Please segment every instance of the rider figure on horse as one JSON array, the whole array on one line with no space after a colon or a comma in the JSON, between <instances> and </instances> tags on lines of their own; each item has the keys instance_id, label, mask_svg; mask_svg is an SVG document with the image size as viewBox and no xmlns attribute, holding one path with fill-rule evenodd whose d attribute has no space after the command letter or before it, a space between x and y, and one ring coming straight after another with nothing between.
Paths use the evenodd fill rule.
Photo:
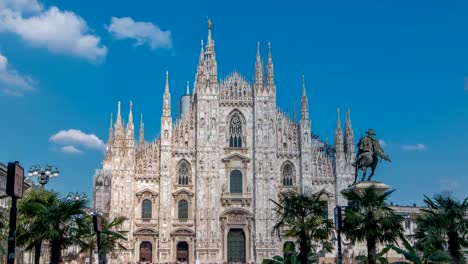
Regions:
<instances>
[{"instance_id":1,"label":"rider figure on horse","mask_svg":"<svg viewBox=\"0 0 468 264\"><path fill-rule=\"evenodd\" d=\"M391 162L390 158L386 155L381 147L379 142L373 129L369 129L366 133L367 135L362 137L359 141L358 146L358 151L356 161L356 167L355 184L357 179L358 170L361 169L363 170L363 176L362 180L364 180L366 175L367 168L370 167L372 168L372 172L368 179L369 181L373 175L377 165L379 157L387 161Z\"/></svg>"}]
</instances>

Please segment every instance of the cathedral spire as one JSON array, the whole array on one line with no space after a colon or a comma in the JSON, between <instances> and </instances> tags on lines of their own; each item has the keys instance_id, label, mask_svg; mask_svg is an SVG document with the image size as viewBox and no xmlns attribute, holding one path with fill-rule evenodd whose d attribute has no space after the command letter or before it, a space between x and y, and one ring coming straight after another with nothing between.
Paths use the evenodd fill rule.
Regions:
<instances>
[{"instance_id":1,"label":"cathedral spire","mask_svg":"<svg viewBox=\"0 0 468 264\"><path fill-rule=\"evenodd\" d=\"M132 109L133 104L131 100L129 103L130 108L129 109L129 114L128 119L127 130L133 130L134 128L133 118Z\"/></svg>"},{"instance_id":2,"label":"cathedral spire","mask_svg":"<svg viewBox=\"0 0 468 264\"><path fill-rule=\"evenodd\" d=\"M264 69L263 68L263 63L261 59L260 52L260 42L257 42L257 50L255 68L255 86L257 93L260 93L263 89L263 83L264 79L263 74Z\"/></svg>"},{"instance_id":3,"label":"cathedral spire","mask_svg":"<svg viewBox=\"0 0 468 264\"><path fill-rule=\"evenodd\" d=\"M186 95L189 95L190 93L190 88L189 81L187 81L186 90Z\"/></svg>"},{"instance_id":4,"label":"cathedral spire","mask_svg":"<svg viewBox=\"0 0 468 264\"><path fill-rule=\"evenodd\" d=\"M171 115L171 106L170 101L169 82L169 74L167 70L166 72L165 91L163 97L163 116L166 117L170 117Z\"/></svg>"},{"instance_id":5,"label":"cathedral spire","mask_svg":"<svg viewBox=\"0 0 468 264\"><path fill-rule=\"evenodd\" d=\"M301 107L301 119L306 120L310 119L309 118L309 111L308 100L306 92L306 88L305 79L304 75L302 75L302 88Z\"/></svg>"},{"instance_id":6,"label":"cathedral spire","mask_svg":"<svg viewBox=\"0 0 468 264\"><path fill-rule=\"evenodd\" d=\"M338 158L344 152L343 141L343 134L341 126L340 114L340 110L341 109L337 108L337 119L335 131L335 137L334 141L335 147L335 153L337 156Z\"/></svg>"},{"instance_id":7,"label":"cathedral spire","mask_svg":"<svg viewBox=\"0 0 468 264\"><path fill-rule=\"evenodd\" d=\"M350 109L348 107L348 110L346 114L345 129L345 149L348 154L353 155L355 150L354 147L354 133L352 128L351 119Z\"/></svg>"},{"instance_id":8,"label":"cathedral spire","mask_svg":"<svg viewBox=\"0 0 468 264\"><path fill-rule=\"evenodd\" d=\"M110 117L110 123L109 130L108 141L108 145L112 144L113 140L113 129L112 125L113 119L113 115L111 112Z\"/></svg>"},{"instance_id":9,"label":"cathedral spire","mask_svg":"<svg viewBox=\"0 0 468 264\"><path fill-rule=\"evenodd\" d=\"M121 103L122 102L118 101L117 119L116 120L116 129L121 128L122 126L121 111Z\"/></svg>"},{"instance_id":10,"label":"cathedral spire","mask_svg":"<svg viewBox=\"0 0 468 264\"><path fill-rule=\"evenodd\" d=\"M215 44L214 40L212 38L212 33L211 31L212 27L212 23L211 19L208 19L208 36L207 43L205 48L203 65L204 67L203 72L198 76L197 81L197 86L202 85L205 89L203 91L209 94L217 94L217 82L218 84L217 75L217 65L215 52L214 48ZM197 92L201 93L202 91L197 87ZM202 83L200 85L199 80Z\"/></svg>"},{"instance_id":11,"label":"cathedral spire","mask_svg":"<svg viewBox=\"0 0 468 264\"><path fill-rule=\"evenodd\" d=\"M268 53L267 72L267 87L270 92L275 91L274 76L274 69L272 59L271 47L271 43L269 41L268 46Z\"/></svg>"},{"instance_id":12,"label":"cathedral spire","mask_svg":"<svg viewBox=\"0 0 468 264\"><path fill-rule=\"evenodd\" d=\"M296 123L297 118L296 115L296 103L294 99L293 101L293 120L295 125Z\"/></svg>"},{"instance_id":13,"label":"cathedral spire","mask_svg":"<svg viewBox=\"0 0 468 264\"><path fill-rule=\"evenodd\" d=\"M140 127L139 132L139 141L140 145L143 145L144 143L144 128L143 117L143 113L141 113Z\"/></svg>"}]
</instances>

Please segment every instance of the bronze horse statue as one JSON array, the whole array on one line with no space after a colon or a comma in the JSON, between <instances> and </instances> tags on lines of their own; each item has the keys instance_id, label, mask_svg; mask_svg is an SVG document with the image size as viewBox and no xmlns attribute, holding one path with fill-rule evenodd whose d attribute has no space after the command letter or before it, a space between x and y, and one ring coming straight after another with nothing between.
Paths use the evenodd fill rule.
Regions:
<instances>
[{"instance_id":1,"label":"bronze horse statue","mask_svg":"<svg viewBox=\"0 0 468 264\"><path fill-rule=\"evenodd\" d=\"M361 181L366 180L367 170L369 168L371 168L371 173L367 179L367 181L370 181L374 175L377 165L378 165L379 157L386 161L391 162L390 158L385 154L383 150L380 146L379 141L375 137L375 130L371 129L365 133L369 134L361 138L358 145L359 149L355 164L353 164L355 167L355 175L354 184L356 184L357 179L359 170L363 170L363 175Z\"/></svg>"}]
</instances>

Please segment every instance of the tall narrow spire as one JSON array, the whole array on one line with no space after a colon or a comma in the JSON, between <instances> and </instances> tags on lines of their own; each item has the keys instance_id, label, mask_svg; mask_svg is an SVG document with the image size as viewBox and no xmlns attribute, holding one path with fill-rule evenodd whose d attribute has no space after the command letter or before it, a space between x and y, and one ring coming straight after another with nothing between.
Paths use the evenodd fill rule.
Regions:
<instances>
[{"instance_id":1,"label":"tall narrow spire","mask_svg":"<svg viewBox=\"0 0 468 264\"><path fill-rule=\"evenodd\" d=\"M340 157L344 151L343 142L343 134L341 126L340 114L340 110L341 109L337 108L337 119L336 123L334 144L335 146L335 151L336 157Z\"/></svg>"},{"instance_id":2,"label":"tall narrow spire","mask_svg":"<svg viewBox=\"0 0 468 264\"><path fill-rule=\"evenodd\" d=\"M350 155L354 156L355 147L354 146L354 133L352 128L351 119L350 109L348 107L348 110L346 114L345 129L345 151Z\"/></svg>"},{"instance_id":3,"label":"tall narrow spire","mask_svg":"<svg viewBox=\"0 0 468 264\"><path fill-rule=\"evenodd\" d=\"M134 129L133 116L132 112L132 108L133 104L131 100L129 103L129 114L128 119L127 130L131 129L132 130Z\"/></svg>"},{"instance_id":4,"label":"tall narrow spire","mask_svg":"<svg viewBox=\"0 0 468 264\"><path fill-rule=\"evenodd\" d=\"M264 79L263 74L264 69L263 68L263 63L261 59L260 52L260 42L257 42L257 50L255 68L255 86L257 93L261 92L263 89L263 83Z\"/></svg>"},{"instance_id":5,"label":"tall narrow spire","mask_svg":"<svg viewBox=\"0 0 468 264\"><path fill-rule=\"evenodd\" d=\"M189 81L187 81L186 90L186 95L189 95L190 93L190 88Z\"/></svg>"},{"instance_id":6,"label":"tall narrow spire","mask_svg":"<svg viewBox=\"0 0 468 264\"><path fill-rule=\"evenodd\" d=\"M163 97L163 116L166 117L170 117L171 115L171 106L170 101L169 82L169 75L168 71L166 71L165 90Z\"/></svg>"},{"instance_id":7,"label":"tall narrow spire","mask_svg":"<svg viewBox=\"0 0 468 264\"><path fill-rule=\"evenodd\" d=\"M267 72L267 87L269 91L275 91L274 76L274 69L272 59L271 47L271 43L269 41L268 46L268 53Z\"/></svg>"},{"instance_id":8,"label":"tall narrow spire","mask_svg":"<svg viewBox=\"0 0 468 264\"><path fill-rule=\"evenodd\" d=\"M295 124L297 120L296 113L296 103L294 99L293 101L293 118L294 124Z\"/></svg>"},{"instance_id":9,"label":"tall narrow spire","mask_svg":"<svg viewBox=\"0 0 468 264\"><path fill-rule=\"evenodd\" d=\"M122 102L118 101L117 119L116 120L116 128L122 127L121 111L121 103Z\"/></svg>"},{"instance_id":10,"label":"tall narrow spire","mask_svg":"<svg viewBox=\"0 0 468 264\"><path fill-rule=\"evenodd\" d=\"M109 130L108 141L108 145L112 143L113 141L113 115L111 112L110 117L110 123Z\"/></svg>"},{"instance_id":11,"label":"tall narrow spire","mask_svg":"<svg viewBox=\"0 0 468 264\"><path fill-rule=\"evenodd\" d=\"M141 113L140 127L139 132L139 141L140 145L143 145L144 143L144 127L143 118L143 114Z\"/></svg>"},{"instance_id":12,"label":"tall narrow spire","mask_svg":"<svg viewBox=\"0 0 468 264\"><path fill-rule=\"evenodd\" d=\"M306 92L306 88L305 79L304 75L302 75L302 88L301 107L301 119L304 120L308 120L309 118L309 111L308 100Z\"/></svg>"},{"instance_id":13,"label":"tall narrow spire","mask_svg":"<svg viewBox=\"0 0 468 264\"><path fill-rule=\"evenodd\" d=\"M169 93L169 79L168 81L169 75L168 71L166 71L165 87L165 94Z\"/></svg>"},{"instance_id":14,"label":"tall narrow spire","mask_svg":"<svg viewBox=\"0 0 468 264\"><path fill-rule=\"evenodd\" d=\"M212 36L211 32L212 22L210 18L208 18L207 22L208 32L207 45L211 44L213 40L212 41Z\"/></svg>"}]
</instances>

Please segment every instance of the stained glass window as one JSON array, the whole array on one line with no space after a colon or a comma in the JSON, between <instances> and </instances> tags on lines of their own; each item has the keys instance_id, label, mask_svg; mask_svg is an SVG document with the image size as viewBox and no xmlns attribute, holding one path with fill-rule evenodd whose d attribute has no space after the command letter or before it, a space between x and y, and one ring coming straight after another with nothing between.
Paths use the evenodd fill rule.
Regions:
<instances>
[{"instance_id":1,"label":"stained glass window","mask_svg":"<svg viewBox=\"0 0 468 264\"><path fill-rule=\"evenodd\" d=\"M241 148L242 146L242 122L240 117L239 114L235 113L231 118L229 131L230 133L229 146L235 148Z\"/></svg>"},{"instance_id":2,"label":"stained glass window","mask_svg":"<svg viewBox=\"0 0 468 264\"><path fill-rule=\"evenodd\" d=\"M152 202L150 200L146 199L142 201L142 218L144 219L148 219L152 218Z\"/></svg>"},{"instance_id":3,"label":"stained glass window","mask_svg":"<svg viewBox=\"0 0 468 264\"><path fill-rule=\"evenodd\" d=\"M180 200L178 204L178 218L184 220L188 218L188 202L185 200Z\"/></svg>"},{"instance_id":4,"label":"stained glass window","mask_svg":"<svg viewBox=\"0 0 468 264\"><path fill-rule=\"evenodd\" d=\"M189 179L190 175L189 174L190 170L189 169L189 164L186 162L182 162L179 167L179 171L178 182L179 185L185 185L189 184L190 180Z\"/></svg>"},{"instance_id":5,"label":"stained glass window","mask_svg":"<svg viewBox=\"0 0 468 264\"><path fill-rule=\"evenodd\" d=\"M230 175L230 192L233 193L242 193L242 173L238 170L233 170Z\"/></svg>"},{"instance_id":6,"label":"stained glass window","mask_svg":"<svg viewBox=\"0 0 468 264\"><path fill-rule=\"evenodd\" d=\"M293 173L293 169L291 165L289 164L285 164L283 168L282 175L283 186L292 187L293 185L293 177L294 177Z\"/></svg>"}]
</instances>

